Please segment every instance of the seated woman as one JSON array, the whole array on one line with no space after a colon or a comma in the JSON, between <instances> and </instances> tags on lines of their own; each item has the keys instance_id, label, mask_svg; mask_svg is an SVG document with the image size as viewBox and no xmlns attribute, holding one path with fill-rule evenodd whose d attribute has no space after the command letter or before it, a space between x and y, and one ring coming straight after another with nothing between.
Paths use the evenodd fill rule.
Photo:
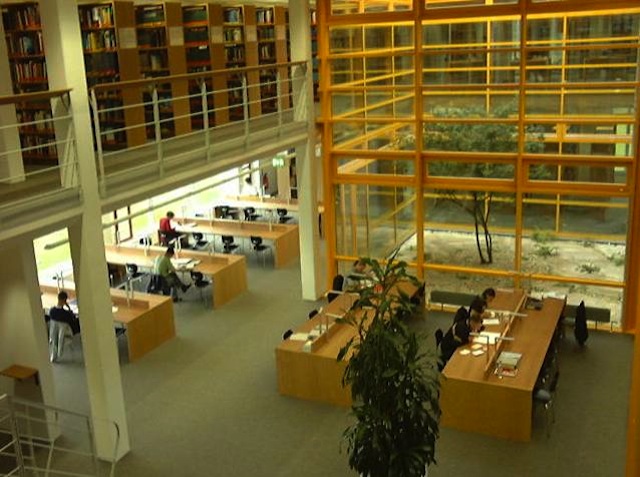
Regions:
<instances>
[{"instance_id":1,"label":"seated woman","mask_svg":"<svg viewBox=\"0 0 640 477\"><path fill-rule=\"evenodd\" d=\"M445 366L448 361L455 352L458 347L468 344L470 341L470 333L479 333L482 327L482 315L475 309L471 309L469 315L466 319L459 320L452 325L444 336L440 344L441 356L441 370Z\"/></svg>"}]
</instances>

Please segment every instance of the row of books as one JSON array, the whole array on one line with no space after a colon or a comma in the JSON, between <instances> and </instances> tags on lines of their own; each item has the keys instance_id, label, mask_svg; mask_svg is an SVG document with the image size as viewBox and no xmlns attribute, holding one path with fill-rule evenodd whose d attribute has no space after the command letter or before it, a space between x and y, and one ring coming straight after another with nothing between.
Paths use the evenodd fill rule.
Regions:
<instances>
[{"instance_id":1,"label":"row of books","mask_svg":"<svg viewBox=\"0 0 640 477\"><path fill-rule=\"evenodd\" d=\"M21 82L32 80L39 80L46 79L47 75L46 63L42 61L30 61L26 62L17 62L12 65L14 74L16 81Z\"/></svg>"},{"instance_id":2,"label":"row of books","mask_svg":"<svg viewBox=\"0 0 640 477\"><path fill-rule=\"evenodd\" d=\"M115 53L105 53L107 54L92 55L85 57L85 66L88 73L93 72L112 72L115 74L118 70L118 62Z\"/></svg>"},{"instance_id":3,"label":"row of books","mask_svg":"<svg viewBox=\"0 0 640 477\"><path fill-rule=\"evenodd\" d=\"M275 58L275 48L273 44L263 44L265 45L260 45L258 53L259 53L259 59L262 60L270 60Z\"/></svg>"},{"instance_id":4,"label":"row of books","mask_svg":"<svg viewBox=\"0 0 640 477\"><path fill-rule=\"evenodd\" d=\"M207 12L205 8L206 7L196 6L194 7L183 7L183 23L197 22L202 21L207 21Z\"/></svg>"},{"instance_id":5,"label":"row of books","mask_svg":"<svg viewBox=\"0 0 640 477\"><path fill-rule=\"evenodd\" d=\"M165 17L164 14L164 8L161 6L141 6L136 9L136 22L139 24L164 22Z\"/></svg>"},{"instance_id":6,"label":"row of books","mask_svg":"<svg viewBox=\"0 0 640 477\"><path fill-rule=\"evenodd\" d=\"M225 28L223 33L223 37L225 42L243 42L243 32L242 28L236 28Z\"/></svg>"},{"instance_id":7,"label":"row of books","mask_svg":"<svg viewBox=\"0 0 640 477\"><path fill-rule=\"evenodd\" d=\"M39 11L37 6L20 6L20 8L13 9L3 8L2 12L3 22L5 30L22 30L28 28L40 28L40 18Z\"/></svg>"},{"instance_id":8,"label":"row of books","mask_svg":"<svg viewBox=\"0 0 640 477\"><path fill-rule=\"evenodd\" d=\"M224 10L224 22L229 23L242 23L243 19L242 10L241 8L229 8Z\"/></svg>"},{"instance_id":9,"label":"row of books","mask_svg":"<svg viewBox=\"0 0 640 477\"><path fill-rule=\"evenodd\" d=\"M91 51L108 48L117 48L116 37L115 30L104 30L100 31L82 32L83 49Z\"/></svg>"},{"instance_id":10,"label":"row of books","mask_svg":"<svg viewBox=\"0 0 640 477\"><path fill-rule=\"evenodd\" d=\"M244 47L240 46L234 46L225 49L225 56L227 62L242 62L245 58L245 54Z\"/></svg>"},{"instance_id":11,"label":"row of books","mask_svg":"<svg viewBox=\"0 0 640 477\"><path fill-rule=\"evenodd\" d=\"M139 46L146 47L161 47L166 46L166 33L164 27L159 29L148 29L138 30L137 35L137 41Z\"/></svg>"},{"instance_id":12,"label":"row of books","mask_svg":"<svg viewBox=\"0 0 640 477\"><path fill-rule=\"evenodd\" d=\"M264 40L273 40L275 37L275 29L273 28L262 28L257 30L257 36L259 41Z\"/></svg>"},{"instance_id":13,"label":"row of books","mask_svg":"<svg viewBox=\"0 0 640 477\"><path fill-rule=\"evenodd\" d=\"M209 42L209 36L208 32L207 27L197 27L195 28L188 28L184 30L184 43L199 42Z\"/></svg>"},{"instance_id":14,"label":"row of books","mask_svg":"<svg viewBox=\"0 0 640 477\"><path fill-rule=\"evenodd\" d=\"M140 56L140 64L142 69L158 70L165 69L167 64L166 57L163 52L152 52Z\"/></svg>"},{"instance_id":15,"label":"row of books","mask_svg":"<svg viewBox=\"0 0 640 477\"><path fill-rule=\"evenodd\" d=\"M274 20L273 17L273 10L269 9L261 9L256 11L256 19L258 24L272 24Z\"/></svg>"},{"instance_id":16,"label":"row of books","mask_svg":"<svg viewBox=\"0 0 640 477\"><path fill-rule=\"evenodd\" d=\"M90 8L84 8L79 11L80 21L82 28L99 27L108 27L114 25L113 18L113 9L111 5L106 5L104 6L97 6Z\"/></svg>"},{"instance_id":17,"label":"row of books","mask_svg":"<svg viewBox=\"0 0 640 477\"><path fill-rule=\"evenodd\" d=\"M36 148L24 152L29 155L55 155L57 152L55 144L51 144L56 140L50 137L43 136L23 135L21 138L21 144L23 149L28 148Z\"/></svg>"},{"instance_id":18,"label":"row of books","mask_svg":"<svg viewBox=\"0 0 640 477\"><path fill-rule=\"evenodd\" d=\"M33 130L42 131L53 127L52 123L51 123L46 120L51 120L52 115L50 110L39 110L35 111L29 110L24 110L16 109L16 116L18 123L29 123L37 121L39 122L36 124L30 124L26 127Z\"/></svg>"},{"instance_id":19,"label":"row of books","mask_svg":"<svg viewBox=\"0 0 640 477\"><path fill-rule=\"evenodd\" d=\"M39 30L30 35L25 34L19 37L7 36L7 45L10 55L27 55L42 54L44 50L42 34Z\"/></svg>"}]
</instances>

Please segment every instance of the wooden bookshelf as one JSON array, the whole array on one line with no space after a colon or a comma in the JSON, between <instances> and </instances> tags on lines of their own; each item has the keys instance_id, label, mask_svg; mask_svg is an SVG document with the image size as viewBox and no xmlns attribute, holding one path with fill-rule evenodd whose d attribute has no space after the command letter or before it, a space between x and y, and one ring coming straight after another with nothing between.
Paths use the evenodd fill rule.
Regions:
<instances>
[{"instance_id":1,"label":"wooden bookshelf","mask_svg":"<svg viewBox=\"0 0 640 477\"><path fill-rule=\"evenodd\" d=\"M279 6L274 7L275 21L275 28L276 40L275 45L276 63L285 63L290 62L291 58L290 48L289 29L288 11L285 7ZM290 77L290 71L288 67L279 67L279 74L281 83L280 87L281 99L281 109L287 109L292 106L291 99L291 83L288 81Z\"/></svg>"},{"instance_id":2,"label":"wooden bookshelf","mask_svg":"<svg viewBox=\"0 0 640 477\"><path fill-rule=\"evenodd\" d=\"M34 2L7 4L2 6L1 10L14 93L18 94L49 90L47 70L38 3ZM27 125L19 128L21 148L43 146L39 148L22 152L24 165L42 165L49 166L57 164L58 158L56 145L45 145L55 141L55 132L52 124ZM16 104L16 118L20 124L52 118L51 106L49 101Z\"/></svg>"},{"instance_id":3,"label":"wooden bookshelf","mask_svg":"<svg viewBox=\"0 0 640 477\"><path fill-rule=\"evenodd\" d=\"M260 7L256 9L256 21L258 60L259 65L271 65L276 63L276 34L275 15L273 7ZM262 114L272 113L277 111L277 72L276 68L266 68L259 70L259 81L261 85L259 91L261 100L260 105Z\"/></svg>"},{"instance_id":4,"label":"wooden bookshelf","mask_svg":"<svg viewBox=\"0 0 640 477\"><path fill-rule=\"evenodd\" d=\"M126 37L136 27L133 1L114 1L80 4L78 8L88 88L101 84L139 79L140 72L139 59L135 43L127 41ZM126 125L141 124L144 120L144 108L127 108L123 110L109 111L100 114L101 133L107 132L102 138L102 150L110 150L136 146L147 141L144 127L110 133L108 131L122 128ZM128 88L122 92L111 91L97 94L98 107L102 109L130 106L142 103L142 95L139 89ZM122 37L126 40L121 43L118 37Z\"/></svg>"},{"instance_id":5,"label":"wooden bookshelf","mask_svg":"<svg viewBox=\"0 0 640 477\"><path fill-rule=\"evenodd\" d=\"M316 10L311 9L311 36L312 58L312 63L313 87L314 101L319 103L319 70L318 47L318 37L317 18L317 14Z\"/></svg>"},{"instance_id":6,"label":"wooden bookshelf","mask_svg":"<svg viewBox=\"0 0 640 477\"><path fill-rule=\"evenodd\" d=\"M259 56L257 34L257 7L250 5L244 5L245 23L245 39L246 67L259 66ZM261 98L259 82L260 82L260 70L253 70L246 73L249 107L249 113L250 117L258 117L261 113Z\"/></svg>"},{"instance_id":7,"label":"wooden bookshelf","mask_svg":"<svg viewBox=\"0 0 640 477\"><path fill-rule=\"evenodd\" d=\"M245 25L245 18L253 12L254 8L250 8L251 12L247 12L247 7L237 6L232 7L223 7L223 18L222 29L224 50L224 69L239 68L248 66L247 57L247 43ZM233 90L228 92L229 120L232 121L244 120L243 100L241 87L242 83L240 75L232 75L227 78L226 89ZM252 59L255 58L257 63L257 44L254 39L256 51L254 56L252 53ZM252 30L255 34L255 28ZM253 25L255 26L255 19Z\"/></svg>"},{"instance_id":8,"label":"wooden bookshelf","mask_svg":"<svg viewBox=\"0 0 640 477\"><path fill-rule=\"evenodd\" d=\"M154 4L143 4L135 7L137 45L139 54L141 77L146 78L157 78L168 76L186 74L187 68L182 21L182 9L179 3L166 2ZM157 84L158 98L161 102L159 108L160 114L162 139L191 132L191 120L186 116L191 112L188 97L188 80L173 80L166 83ZM145 109L145 122L153 122L153 108L149 104ZM152 99L151 89L143 92L143 100L149 103ZM151 139L155 137L154 126L147 126L147 137ZM180 96L180 98L169 102L161 101Z\"/></svg>"}]
</instances>

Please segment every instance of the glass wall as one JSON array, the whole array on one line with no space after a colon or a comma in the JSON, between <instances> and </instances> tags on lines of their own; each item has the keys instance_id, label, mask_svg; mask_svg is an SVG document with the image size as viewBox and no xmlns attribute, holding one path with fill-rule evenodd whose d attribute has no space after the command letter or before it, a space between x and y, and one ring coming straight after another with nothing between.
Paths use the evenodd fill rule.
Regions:
<instances>
[{"instance_id":1,"label":"glass wall","mask_svg":"<svg viewBox=\"0 0 640 477\"><path fill-rule=\"evenodd\" d=\"M624 295L630 208L634 198L636 157L633 138L637 127L638 50L640 42L640 5L630 0L626 10L580 11L580 1L554 2L554 13L544 13L544 0L531 2L531 13L516 0L332 1L330 5L323 91L331 112L324 125L331 142L324 152L331 182L328 203L335 221L328 237L332 272L361 255L385 258L396 249L434 288L478 290L489 284L534 287L548 292L561 283L572 301L580 297L594 306L618 309L613 318L620 321L620 297ZM482 17L461 18L459 12L472 4ZM413 19L413 10L424 11L420 20Z\"/></svg>"}]
</instances>

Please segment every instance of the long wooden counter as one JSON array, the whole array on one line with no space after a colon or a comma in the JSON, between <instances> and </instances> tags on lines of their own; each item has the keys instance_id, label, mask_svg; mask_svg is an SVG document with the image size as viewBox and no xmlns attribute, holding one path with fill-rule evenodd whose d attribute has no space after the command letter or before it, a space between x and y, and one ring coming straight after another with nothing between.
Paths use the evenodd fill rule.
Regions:
<instances>
[{"instance_id":1,"label":"long wooden counter","mask_svg":"<svg viewBox=\"0 0 640 477\"><path fill-rule=\"evenodd\" d=\"M351 338L357 335L357 329L349 325L334 324L326 335L318 339L317 345L310 351L304 351L305 341L293 339L296 334L307 335L320 324L333 323L336 315L342 315L349 310L356 299L358 295L346 293L340 295L331 302L324 306L321 312L295 329L294 337L283 341L275 349L279 394L341 406L350 406L352 403L350 387L342 387L342 379L346 365L346 361L337 361L338 354ZM407 282L399 285L405 293L412 295L419 290L412 284ZM366 319L363 312L362 318Z\"/></svg>"},{"instance_id":2,"label":"long wooden counter","mask_svg":"<svg viewBox=\"0 0 640 477\"><path fill-rule=\"evenodd\" d=\"M249 239L252 236L260 236L266 242L271 242L275 268L279 268L287 265L299 257L298 225L277 224L220 219L184 218L175 218L181 223L194 225L177 229L184 233L200 233L215 236L227 235Z\"/></svg>"},{"instance_id":3,"label":"long wooden counter","mask_svg":"<svg viewBox=\"0 0 640 477\"><path fill-rule=\"evenodd\" d=\"M222 306L247 290L246 258L238 255L212 254L205 252L183 249L178 252L179 258L189 258L200 261L193 269L202 273L213 281L212 292L212 300L214 308ZM130 263L134 263L142 267L152 268L157 256L164 254L166 247L149 247L147 250L130 242L126 242L117 246L105 246L107 262L112 264L123 265Z\"/></svg>"},{"instance_id":4,"label":"long wooden counter","mask_svg":"<svg viewBox=\"0 0 640 477\"><path fill-rule=\"evenodd\" d=\"M125 292L121 290L111 289L112 304L117 308L113 315L114 322L122 324L126 327L126 334L130 361L135 361L167 341L175 337L176 333L174 319L173 304L170 297L140 293L135 293L134 298L127 301ZM41 284L42 298L43 307L48 308L57 304L57 286ZM75 285L71 282L65 282L65 287L70 299L75 299ZM79 320L82 324L82 316Z\"/></svg>"},{"instance_id":5,"label":"long wooden counter","mask_svg":"<svg viewBox=\"0 0 640 477\"><path fill-rule=\"evenodd\" d=\"M503 350L522 353L516 377L499 377L494 374L494 366L487 367L487 360L491 358L493 346L489 346L488 353L478 356L459 354L463 349L470 349L471 345L458 348L442 372L440 404L442 412L441 425L462 430L521 441L530 441L532 421L533 390L565 304L564 300L546 297L540 310L524 309L523 303L525 298L523 290L508 291L498 290L497 297L491 305L491 309L515 311L528 315L524 317L515 317L509 335L515 340L503 343ZM487 326L487 331L499 331L499 327Z\"/></svg>"}]
</instances>

